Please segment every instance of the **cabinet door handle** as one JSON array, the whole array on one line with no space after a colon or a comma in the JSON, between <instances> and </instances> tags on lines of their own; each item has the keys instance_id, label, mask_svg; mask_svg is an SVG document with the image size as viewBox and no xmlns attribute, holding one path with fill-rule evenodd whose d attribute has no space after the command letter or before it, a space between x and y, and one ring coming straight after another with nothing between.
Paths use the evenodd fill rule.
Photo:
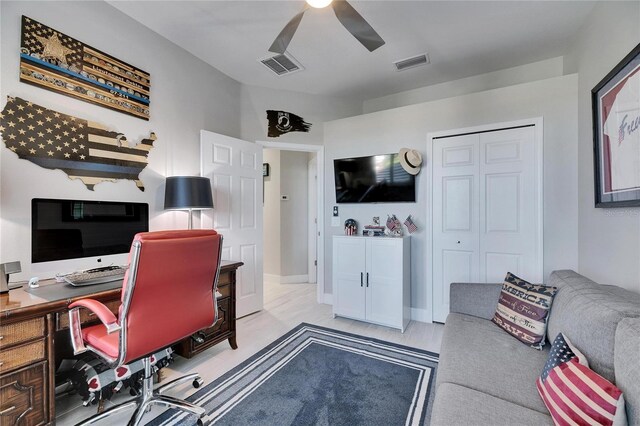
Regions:
<instances>
[{"instance_id":1,"label":"cabinet door handle","mask_svg":"<svg viewBox=\"0 0 640 426\"><path fill-rule=\"evenodd\" d=\"M366 276L366 286L369 287L369 274L367 271Z\"/></svg>"},{"instance_id":2,"label":"cabinet door handle","mask_svg":"<svg viewBox=\"0 0 640 426\"><path fill-rule=\"evenodd\" d=\"M363 274L361 271L360 275L361 281L360 279L361 283L361 287L363 287Z\"/></svg>"}]
</instances>

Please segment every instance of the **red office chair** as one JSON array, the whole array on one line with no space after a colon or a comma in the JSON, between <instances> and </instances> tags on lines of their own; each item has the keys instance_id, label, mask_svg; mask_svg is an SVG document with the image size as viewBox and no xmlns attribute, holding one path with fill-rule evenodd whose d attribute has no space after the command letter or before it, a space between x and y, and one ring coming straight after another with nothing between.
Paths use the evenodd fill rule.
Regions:
<instances>
[{"instance_id":1,"label":"red office chair","mask_svg":"<svg viewBox=\"0 0 640 426\"><path fill-rule=\"evenodd\" d=\"M178 384L193 380L196 387L203 383L198 374L184 376L154 390L150 355L179 341L202 329L212 326L218 318L217 304L215 299L220 265L222 236L212 230L186 230L140 233L135 236L129 256L130 267L124 278L119 316L118 320L108 308L96 300L84 299L71 304L69 313L71 337L75 355L88 350L100 355L113 369L142 357L145 375L142 394L135 399L116 406L87 420L83 424L92 424L117 412L138 406L128 424L137 426L150 405L155 404L187 411L197 415L199 424L206 411L201 407L161 393ZM103 324L81 328L79 308L86 308L94 312Z\"/></svg>"}]
</instances>

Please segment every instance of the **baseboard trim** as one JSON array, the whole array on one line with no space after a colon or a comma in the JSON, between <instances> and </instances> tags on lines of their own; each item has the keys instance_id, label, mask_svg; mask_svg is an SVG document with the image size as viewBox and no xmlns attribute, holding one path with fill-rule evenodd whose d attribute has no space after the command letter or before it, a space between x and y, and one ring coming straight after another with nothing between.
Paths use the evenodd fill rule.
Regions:
<instances>
[{"instance_id":1,"label":"baseboard trim","mask_svg":"<svg viewBox=\"0 0 640 426\"><path fill-rule=\"evenodd\" d=\"M265 274L267 273L263 274L264 280L265 282L274 283L280 283L280 277L279 275L271 274Z\"/></svg>"},{"instance_id":2,"label":"baseboard trim","mask_svg":"<svg viewBox=\"0 0 640 426\"><path fill-rule=\"evenodd\" d=\"M431 323L432 322L429 317L429 313L426 309L416 308L411 308L411 319L414 321L427 323Z\"/></svg>"},{"instance_id":3,"label":"baseboard trim","mask_svg":"<svg viewBox=\"0 0 640 426\"><path fill-rule=\"evenodd\" d=\"M329 294L325 293L323 298L323 302L324 304L333 305L333 299L332 294Z\"/></svg>"},{"instance_id":4,"label":"baseboard trim","mask_svg":"<svg viewBox=\"0 0 640 426\"><path fill-rule=\"evenodd\" d=\"M265 282L274 283L284 284L303 283L308 283L309 279L308 274L300 275L292 275L284 276L272 274L263 274Z\"/></svg>"},{"instance_id":5,"label":"baseboard trim","mask_svg":"<svg viewBox=\"0 0 640 426\"><path fill-rule=\"evenodd\" d=\"M296 275L280 276L280 283L283 284L304 283L308 283L309 279L308 273L303 275Z\"/></svg>"}]
</instances>

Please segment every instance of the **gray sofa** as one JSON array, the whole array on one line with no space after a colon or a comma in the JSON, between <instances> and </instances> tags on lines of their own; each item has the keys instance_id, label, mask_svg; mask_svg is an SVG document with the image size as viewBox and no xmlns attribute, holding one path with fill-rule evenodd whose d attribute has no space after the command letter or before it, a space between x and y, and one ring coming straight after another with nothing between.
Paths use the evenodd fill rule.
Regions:
<instances>
[{"instance_id":1,"label":"gray sofa","mask_svg":"<svg viewBox=\"0 0 640 426\"><path fill-rule=\"evenodd\" d=\"M537 391L535 383L546 362L550 347L549 341L542 351L531 348L517 340L490 321L496 309L501 284L452 283L450 291L450 313L445 322L431 421L431 425L545 425L553 423ZM552 305L548 322L547 339L552 342L560 331L585 355L592 369L615 384L624 392L629 425L640 425L640 295L615 286L598 284L570 270L552 272L548 284L559 288Z\"/></svg>"}]
</instances>

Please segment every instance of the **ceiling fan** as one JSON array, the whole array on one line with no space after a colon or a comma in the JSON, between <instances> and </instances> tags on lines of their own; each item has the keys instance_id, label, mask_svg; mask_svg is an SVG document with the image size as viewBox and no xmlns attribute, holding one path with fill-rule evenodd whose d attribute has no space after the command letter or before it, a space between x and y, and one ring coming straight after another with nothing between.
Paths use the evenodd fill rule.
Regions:
<instances>
[{"instance_id":1,"label":"ceiling fan","mask_svg":"<svg viewBox=\"0 0 640 426\"><path fill-rule=\"evenodd\" d=\"M378 34L356 10L345 0L306 0L307 3L302 10L290 20L276 38L269 50L275 53L284 54L298 27L304 14L310 6L316 8L323 8L330 5L338 19L347 30L366 48L371 52L385 44L385 42Z\"/></svg>"}]
</instances>

